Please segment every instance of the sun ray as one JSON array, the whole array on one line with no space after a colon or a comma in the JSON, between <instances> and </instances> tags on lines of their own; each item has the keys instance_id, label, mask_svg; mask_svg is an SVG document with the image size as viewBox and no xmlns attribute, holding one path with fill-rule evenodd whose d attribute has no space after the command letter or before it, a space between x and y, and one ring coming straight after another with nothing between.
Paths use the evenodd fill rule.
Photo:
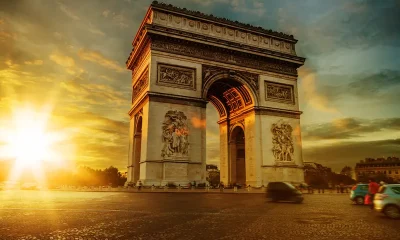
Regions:
<instances>
[{"instance_id":1,"label":"sun ray","mask_svg":"<svg viewBox=\"0 0 400 240\"><path fill-rule=\"evenodd\" d=\"M51 114L51 106L42 107L41 111L37 111L32 107L27 105L21 108L16 107L11 120L7 126L0 130L0 141L7 143L0 150L0 158L10 159L14 159L14 164L8 178L9 182L17 182L23 180L25 172L30 172L35 182L43 187L47 186L45 172L46 167L56 167L64 164L67 156L60 152L59 144L67 139L67 132L59 132L49 131L49 121Z\"/></svg>"}]
</instances>

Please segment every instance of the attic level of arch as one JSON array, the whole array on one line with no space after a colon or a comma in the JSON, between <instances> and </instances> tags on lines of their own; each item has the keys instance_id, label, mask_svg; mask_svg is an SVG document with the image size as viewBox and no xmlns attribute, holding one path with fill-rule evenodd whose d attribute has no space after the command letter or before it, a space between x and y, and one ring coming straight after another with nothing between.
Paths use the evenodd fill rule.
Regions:
<instances>
[{"instance_id":1,"label":"attic level of arch","mask_svg":"<svg viewBox=\"0 0 400 240\"><path fill-rule=\"evenodd\" d=\"M132 70L132 74L135 75L138 69L147 55L152 51L157 51L199 59L244 67L280 74L292 77L297 77L297 69L302 64L278 59L267 56L263 56L248 52L240 51L213 45L206 44L189 40L185 40L156 34L148 34L142 45L132 53L135 56L131 56L127 64L128 69Z\"/></svg>"}]
</instances>

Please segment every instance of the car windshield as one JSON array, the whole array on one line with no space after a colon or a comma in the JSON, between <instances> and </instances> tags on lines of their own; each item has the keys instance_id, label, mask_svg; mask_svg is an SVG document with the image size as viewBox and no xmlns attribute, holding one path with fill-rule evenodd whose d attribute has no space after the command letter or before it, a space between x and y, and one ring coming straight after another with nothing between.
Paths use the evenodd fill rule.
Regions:
<instances>
[{"instance_id":1,"label":"car windshield","mask_svg":"<svg viewBox=\"0 0 400 240\"><path fill-rule=\"evenodd\" d=\"M391 188L392 190L395 194L399 194L400 196L400 186L396 186Z\"/></svg>"},{"instance_id":2,"label":"car windshield","mask_svg":"<svg viewBox=\"0 0 400 240\"><path fill-rule=\"evenodd\" d=\"M287 183L285 182L286 185L290 187L288 188L295 189L295 188L292 184L288 183Z\"/></svg>"}]
</instances>

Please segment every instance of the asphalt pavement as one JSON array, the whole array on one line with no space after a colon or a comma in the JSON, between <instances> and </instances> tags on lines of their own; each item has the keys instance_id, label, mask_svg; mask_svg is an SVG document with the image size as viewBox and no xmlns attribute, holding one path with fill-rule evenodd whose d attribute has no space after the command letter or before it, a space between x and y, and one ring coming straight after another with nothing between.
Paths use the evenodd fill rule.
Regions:
<instances>
[{"instance_id":1,"label":"asphalt pavement","mask_svg":"<svg viewBox=\"0 0 400 240\"><path fill-rule=\"evenodd\" d=\"M389 219L365 206L356 206L349 201L348 194L305 195L303 204L279 203L267 202L263 194L228 194L158 193L101 192L19 191L0 191L0 239L140 239L147 240L158 239L247 239L362 239L400 239L400 221Z\"/></svg>"}]
</instances>

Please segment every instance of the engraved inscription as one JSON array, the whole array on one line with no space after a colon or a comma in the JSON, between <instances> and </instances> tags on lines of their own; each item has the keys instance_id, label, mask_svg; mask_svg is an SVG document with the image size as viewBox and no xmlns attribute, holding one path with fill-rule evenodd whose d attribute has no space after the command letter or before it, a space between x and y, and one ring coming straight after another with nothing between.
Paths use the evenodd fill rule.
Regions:
<instances>
[{"instance_id":1,"label":"engraved inscription","mask_svg":"<svg viewBox=\"0 0 400 240\"><path fill-rule=\"evenodd\" d=\"M289 85L265 81L266 99L268 101L273 101L289 103L293 104L296 102L294 101L293 86Z\"/></svg>"},{"instance_id":2,"label":"engraved inscription","mask_svg":"<svg viewBox=\"0 0 400 240\"><path fill-rule=\"evenodd\" d=\"M195 79L196 77L195 75L196 69L171 65L163 64L158 64L158 75L157 84L172 87L182 88L194 90L196 89Z\"/></svg>"}]
</instances>

